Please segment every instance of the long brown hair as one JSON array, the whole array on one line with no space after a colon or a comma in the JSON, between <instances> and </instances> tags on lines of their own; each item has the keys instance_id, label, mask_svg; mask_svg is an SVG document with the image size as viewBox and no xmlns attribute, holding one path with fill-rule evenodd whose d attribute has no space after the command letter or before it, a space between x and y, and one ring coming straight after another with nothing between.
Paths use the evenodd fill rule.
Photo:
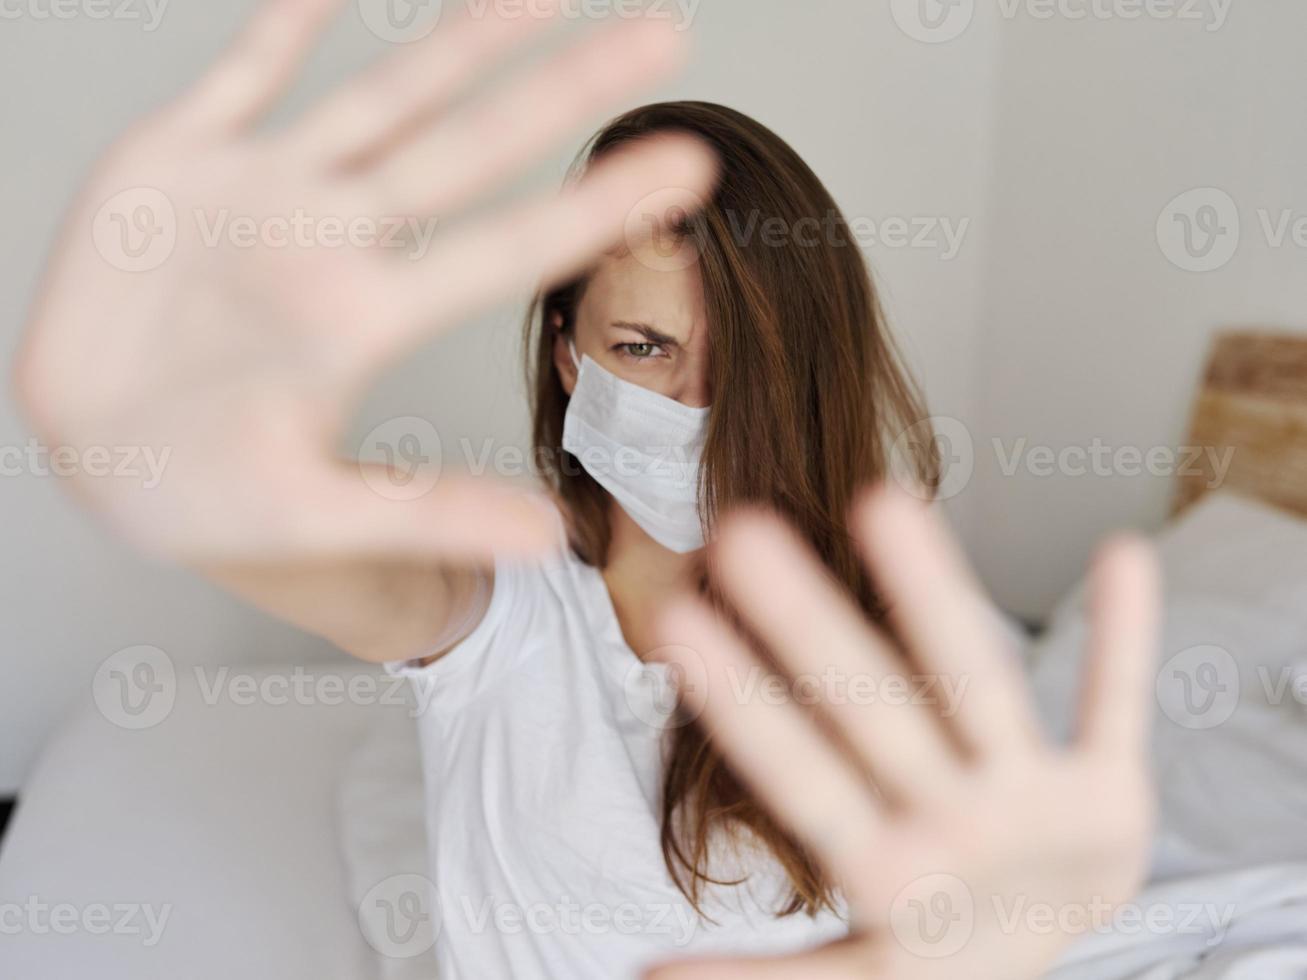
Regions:
<instances>
[{"instance_id":1,"label":"long brown hair","mask_svg":"<svg viewBox=\"0 0 1307 980\"><path fill-rule=\"evenodd\" d=\"M702 101L653 104L624 114L600 131L578 158L578 170L621 145L662 132L690 132L709 144L719 157L720 181L711 201L674 230L696 249L704 286L713 395L703 456L700 508L706 534L719 515L742 503L764 504L790 521L870 616L880 619L883 613L847 532L847 514L857 489L888 474L891 441L925 418L923 403L892 342L862 253L834 199L797 153L769 129L735 110ZM709 846L719 830L732 834L744 828L771 851L788 874L793 891L779 915L831 906L831 889L808 853L753 801L696 724L670 729L662 799L662 848L671 876L697 909L710 876ZM575 551L584 561L603 568L610 540L609 496L561 447L568 396L553 365L554 317L570 331L587 283L585 276L538 296L527 318L526 361L533 406L533 448L547 481L568 509ZM930 447L917 441L909 451L911 476L926 489L938 482L938 463Z\"/></svg>"}]
</instances>

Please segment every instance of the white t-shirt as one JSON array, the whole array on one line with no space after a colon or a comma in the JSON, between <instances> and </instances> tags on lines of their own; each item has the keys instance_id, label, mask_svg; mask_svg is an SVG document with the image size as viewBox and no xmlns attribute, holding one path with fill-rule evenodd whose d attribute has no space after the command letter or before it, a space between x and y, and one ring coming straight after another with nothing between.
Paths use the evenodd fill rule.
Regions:
<instances>
[{"instance_id":1,"label":"white t-shirt","mask_svg":"<svg viewBox=\"0 0 1307 980\"><path fill-rule=\"evenodd\" d=\"M418 720L424 771L428 844L441 920L435 948L441 980L608 980L637 977L645 967L688 955L762 954L807 948L848 934L846 923L835 914L775 916L789 889L785 876L772 857L751 847L721 848L716 874L748 874L747 884L711 889L704 904L711 923L699 916L670 878L660 844L663 734L674 698L665 666L642 664L624 640L601 573L569 553L539 564L498 563L489 608L475 631L443 658L426 668L406 667L427 706Z\"/></svg>"}]
</instances>

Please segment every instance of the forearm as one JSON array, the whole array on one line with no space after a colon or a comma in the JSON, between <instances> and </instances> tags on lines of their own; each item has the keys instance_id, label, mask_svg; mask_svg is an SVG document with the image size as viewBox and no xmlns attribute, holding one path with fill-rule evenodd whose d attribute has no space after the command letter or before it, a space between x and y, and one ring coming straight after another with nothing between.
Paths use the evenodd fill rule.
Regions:
<instances>
[{"instance_id":1,"label":"forearm","mask_svg":"<svg viewBox=\"0 0 1307 980\"><path fill-rule=\"evenodd\" d=\"M397 561L364 563L343 561L306 563L294 565L222 564L201 566L196 569L218 585L273 616L329 641L354 656L373 663L431 654L433 643L446 635L451 624L465 620L485 590L484 570Z\"/></svg>"}]
</instances>

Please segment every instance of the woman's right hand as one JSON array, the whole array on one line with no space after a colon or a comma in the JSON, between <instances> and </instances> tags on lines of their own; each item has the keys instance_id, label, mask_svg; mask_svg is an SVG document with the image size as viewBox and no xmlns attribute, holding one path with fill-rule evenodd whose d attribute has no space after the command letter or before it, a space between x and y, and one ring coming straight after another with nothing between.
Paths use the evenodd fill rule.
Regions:
<instances>
[{"instance_id":1,"label":"woman's right hand","mask_svg":"<svg viewBox=\"0 0 1307 980\"><path fill-rule=\"evenodd\" d=\"M665 610L660 658L679 667L683 697L738 774L785 827L806 846L850 905L852 933L840 942L793 956L680 963L657 969L650 980L1029 980L1043 975L1062 950L1086 932L1111 928L1111 912L1134 896L1146 873L1154 800L1148 768L1149 711L1158 643L1159 569L1147 543L1123 537L1105 547L1094 567L1080 731L1068 746L1045 738L1019 662L1007 648L998 618L939 516L909 494L882 489L869 495L852 514L852 531L887 606L895 640L864 618L794 531L772 514L745 514L727 518L712 547L714 575L751 636L747 639L699 597L687 597ZM771 657L763 660L751 642L764 643Z\"/></svg>"},{"instance_id":2,"label":"woman's right hand","mask_svg":"<svg viewBox=\"0 0 1307 980\"><path fill-rule=\"evenodd\" d=\"M167 464L156 487L136 475L97 475L103 468L73 465L68 480L80 497L134 543L156 553L195 563L281 563L365 555L473 560L497 551L541 548L553 534L546 511L520 494L448 477L417 502L374 493L358 465L337 459L336 444L354 406L378 371L434 332L507 295L573 273L621 239L634 207L655 191L665 205L690 202L711 187L713 165L707 149L686 139L653 140L613 158L567 191L466 222L421 247L435 221L493 192L593 113L658 79L676 65L680 36L654 21L623 22L603 29L482 99L450 112L450 103L503 56L555 18L536 15L557 5L537 2L530 13L507 18L493 5L391 55L278 132L258 133L253 127L291 78L340 0L267 0L237 42L187 94L132 129L106 154L70 212L33 308L15 376L22 402L48 447L67 461L146 451ZM400 248L383 241L400 224L421 234Z\"/></svg>"}]
</instances>

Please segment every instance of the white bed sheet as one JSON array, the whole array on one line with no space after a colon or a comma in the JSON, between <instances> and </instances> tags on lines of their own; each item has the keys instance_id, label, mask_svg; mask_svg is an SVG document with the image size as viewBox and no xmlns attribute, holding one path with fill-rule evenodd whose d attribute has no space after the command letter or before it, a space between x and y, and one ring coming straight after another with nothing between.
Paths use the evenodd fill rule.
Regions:
<instances>
[{"instance_id":1,"label":"white bed sheet","mask_svg":"<svg viewBox=\"0 0 1307 980\"><path fill-rule=\"evenodd\" d=\"M132 731L113 726L91 706L70 720L44 752L26 786L0 855L0 903L66 903L78 908L135 903L172 907L158 943L147 948L144 935L39 934L39 925L0 937L0 977L27 980L346 980L375 977L375 959L362 938L346 885L335 802L341 766L378 708L373 705L239 704L228 698L206 705L199 683L181 673L176 707L164 722L149 730ZM290 668L259 673L293 676Z\"/></svg>"},{"instance_id":2,"label":"white bed sheet","mask_svg":"<svg viewBox=\"0 0 1307 980\"><path fill-rule=\"evenodd\" d=\"M1155 689L1155 716L1151 755L1161 805L1150 884L1133 904L1132 913L1154 915L1156 927L1091 934L1070 950L1050 980L1302 980L1307 977L1307 522L1251 501L1216 494L1160 536L1161 553L1167 580L1163 649ZM1034 648L1034 687L1047 723L1063 736L1072 728L1086 626L1077 601L1062 606L1048 635Z\"/></svg>"}]
</instances>

